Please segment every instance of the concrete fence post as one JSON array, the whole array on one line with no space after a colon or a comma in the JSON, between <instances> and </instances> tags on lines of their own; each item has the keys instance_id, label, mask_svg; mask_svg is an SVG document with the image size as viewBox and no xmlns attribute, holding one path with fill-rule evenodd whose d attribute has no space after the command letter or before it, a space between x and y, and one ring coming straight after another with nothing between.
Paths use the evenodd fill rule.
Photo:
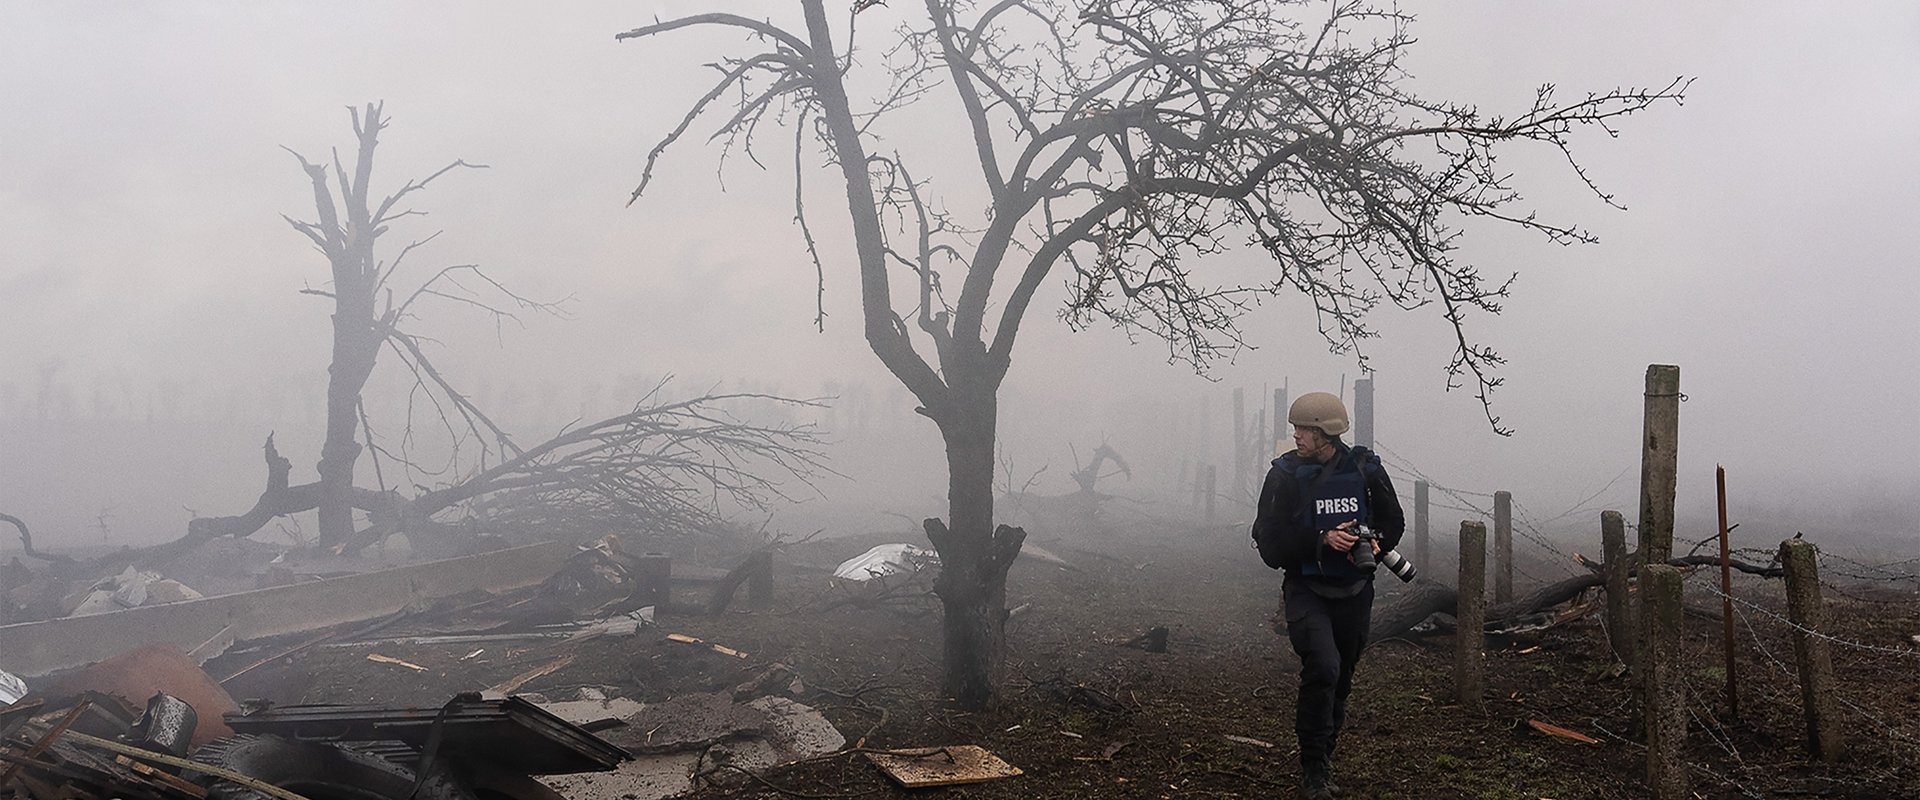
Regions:
<instances>
[{"instance_id":1,"label":"concrete fence post","mask_svg":"<svg viewBox=\"0 0 1920 800\"><path fill-rule=\"evenodd\" d=\"M1671 558L1677 476L1677 441L1680 386L1678 366L1654 364L1647 368L1645 380L1638 541L1641 564L1662 566ZM1638 658L1647 653L1650 617L1645 606L1646 583L1643 571L1641 583L1642 598L1636 613L1634 657ZM1635 681L1636 712L1644 722L1647 718L1649 698L1644 694L1644 682ZM1628 662L1636 670L1642 666L1636 662Z\"/></svg>"},{"instance_id":2,"label":"concrete fence post","mask_svg":"<svg viewBox=\"0 0 1920 800\"><path fill-rule=\"evenodd\" d=\"M1632 665L1634 649L1634 626L1629 588L1631 567L1626 546L1624 518L1620 512L1609 510L1601 512L1602 545L1606 599L1605 621L1609 640L1616 657L1623 663Z\"/></svg>"},{"instance_id":3,"label":"concrete fence post","mask_svg":"<svg viewBox=\"0 0 1920 800\"><path fill-rule=\"evenodd\" d=\"M1463 710L1476 715L1484 713L1485 675L1484 649L1486 546L1486 526L1482 521L1462 521L1458 540L1460 545L1456 622L1454 679L1459 702Z\"/></svg>"},{"instance_id":4,"label":"concrete fence post","mask_svg":"<svg viewBox=\"0 0 1920 800\"><path fill-rule=\"evenodd\" d=\"M1414 489L1414 521L1415 565L1425 570L1430 563L1429 530L1429 483L1424 480L1417 480Z\"/></svg>"},{"instance_id":5,"label":"concrete fence post","mask_svg":"<svg viewBox=\"0 0 1920 800\"><path fill-rule=\"evenodd\" d=\"M1797 628L1793 633L1795 660L1800 679L1806 730L1806 744L1810 755L1822 761L1835 762L1845 756L1846 746L1842 730L1829 645L1822 634L1827 622L1817 571L1817 550L1811 542L1796 538L1783 542L1780 548L1780 559L1785 570L1789 618Z\"/></svg>"},{"instance_id":6,"label":"concrete fence post","mask_svg":"<svg viewBox=\"0 0 1920 800\"><path fill-rule=\"evenodd\" d=\"M1682 800L1689 797L1687 767L1684 760L1687 732L1686 688L1682 674L1683 577L1679 568L1664 564L1649 564L1641 569L1641 586L1649 628L1641 678L1648 703L1643 712L1646 730L1648 784L1655 800Z\"/></svg>"},{"instance_id":7,"label":"concrete fence post","mask_svg":"<svg viewBox=\"0 0 1920 800\"><path fill-rule=\"evenodd\" d=\"M1513 598L1512 493L1505 491L1496 491L1494 495L1494 553L1495 559L1494 582L1494 598L1496 603L1510 602Z\"/></svg>"}]
</instances>

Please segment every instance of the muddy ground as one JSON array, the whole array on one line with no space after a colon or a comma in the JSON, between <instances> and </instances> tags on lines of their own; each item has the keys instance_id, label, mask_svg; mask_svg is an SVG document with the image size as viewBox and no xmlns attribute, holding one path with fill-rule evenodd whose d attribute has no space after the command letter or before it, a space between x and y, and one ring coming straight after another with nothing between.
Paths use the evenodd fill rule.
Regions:
<instances>
[{"instance_id":1,"label":"muddy ground","mask_svg":"<svg viewBox=\"0 0 1920 800\"><path fill-rule=\"evenodd\" d=\"M1237 525L1139 531L1125 539L1033 540L1072 563L1067 569L1024 556L1011 574L1009 606L1031 605L1011 622L1007 687L997 707L983 714L952 711L937 694L938 620L936 607L923 599L864 606L828 586L827 567L878 542L913 540L900 532L808 542L783 553L774 607L710 617L666 614L636 637L569 642L324 647L265 663L229 685L236 697L289 702L438 704L455 692L486 688L568 656L571 661L521 688L563 700L585 685L648 702L696 691L728 690L775 661L792 665L806 684L800 698L824 710L850 741L872 749L978 743L1023 770L1024 776L991 783L910 793L891 785L862 755L847 752L705 787L698 798L803 797L1129 798L1289 796L1297 775L1291 720L1297 661L1271 627L1279 576L1261 566ZM1376 643L1364 660L1335 771L1359 796L1382 798L1643 798L1644 751L1632 740L1628 680L1618 676L1597 616L1523 637L1489 642L1490 699L1484 716L1467 715L1451 702L1451 637ZM1802 752L1799 707L1787 629L1761 611L1785 609L1780 583L1743 577L1735 593L1751 602L1740 629L1741 720L1726 715L1718 621L1689 618L1690 760L1694 787L1701 798L1916 798L1920 788L1920 662L1908 637L1920 632L1920 600L1910 590L1831 596L1839 639L1888 649L1835 648L1853 753L1841 766L1809 764ZM1122 645L1156 624L1172 630L1169 651L1160 655ZM744 650L744 659L665 639L670 631ZM1539 733L1529 720L1564 726L1600 741L1584 745ZM1689 580L1689 603L1718 608L1701 575ZM235 653L209 667L215 675L253 656ZM426 671L366 660L371 652L413 663ZM1398 582L1383 578L1382 604Z\"/></svg>"}]
</instances>

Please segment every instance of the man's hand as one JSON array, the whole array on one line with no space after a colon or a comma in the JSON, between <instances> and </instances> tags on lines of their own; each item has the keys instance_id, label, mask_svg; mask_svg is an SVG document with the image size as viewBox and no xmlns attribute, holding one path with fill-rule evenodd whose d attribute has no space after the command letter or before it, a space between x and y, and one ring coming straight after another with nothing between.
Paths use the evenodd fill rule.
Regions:
<instances>
[{"instance_id":1,"label":"man's hand","mask_svg":"<svg viewBox=\"0 0 1920 800\"><path fill-rule=\"evenodd\" d=\"M1330 547L1338 552L1350 554L1350 550L1359 539L1359 537L1347 531L1354 525L1352 520L1339 525L1323 534L1324 541ZM1376 556L1382 551L1377 540L1371 540L1370 544Z\"/></svg>"},{"instance_id":2,"label":"man's hand","mask_svg":"<svg viewBox=\"0 0 1920 800\"><path fill-rule=\"evenodd\" d=\"M1326 544L1337 552L1348 553L1359 538L1347 530L1353 525L1353 521L1348 521L1324 533L1323 537Z\"/></svg>"}]
</instances>

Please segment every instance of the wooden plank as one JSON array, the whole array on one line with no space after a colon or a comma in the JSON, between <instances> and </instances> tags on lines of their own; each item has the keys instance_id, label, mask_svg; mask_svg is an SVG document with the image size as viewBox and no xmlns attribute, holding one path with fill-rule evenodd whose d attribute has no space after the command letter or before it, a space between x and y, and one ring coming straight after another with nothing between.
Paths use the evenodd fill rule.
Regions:
<instances>
[{"instance_id":1,"label":"wooden plank","mask_svg":"<svg viewBox=\"0 0 1920 800\"><path fill-rule=\"evenodd\" d=\"M867 753L867 757L887 775L905 788L918 788L970 784L1018 776L1023 772L975 744L945 747L925 748Z\"/></svg>"}]
</instances>

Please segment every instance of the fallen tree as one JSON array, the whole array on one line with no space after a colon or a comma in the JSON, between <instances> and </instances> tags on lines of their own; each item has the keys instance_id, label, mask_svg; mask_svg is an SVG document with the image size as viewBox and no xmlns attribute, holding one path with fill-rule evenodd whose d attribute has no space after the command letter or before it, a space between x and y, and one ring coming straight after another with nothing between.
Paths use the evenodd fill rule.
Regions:
<instances>
[{"instance_id":1,"label":"fallen tree","mask_svg":"<svg viewBox=\"0 0 1920 800\"><path fill-rule=\"evenodd\" d=\"M1455 587L1422 578L1411 584L1411 590L1396 597L1392 603L1374 612L1367 641L1376 642L1391 638L1403 638L1436 631L1416 631L1417 627L1436 614L1455 614L1459 595ZM1585 590L1604 585L1605 565L1579 556L1578 561L1589 571L1544 586L1511 601L1490 606L1486 612L1485 629L1493 632L1513 626L1523 618L1572 600ZM1738 571L1770 578L1783 577L1783 568L1776 564L1757 565L1730 558L1727 565ZM1718 566L1721 562L1718 556L1691 555L1669 559L1666 563L1679 567ZM1637 574L1640 557L1636 553L1626 556L1629 575Z\"/></svg>"},{"instance_id":2,"label":"fallen tree","mask_svg":"<svg viewBox=\"0 0 1920 800\"><path fill-rule=\"evenodd\" d=\"M723 394L649 405L646 401L627 413L571 428L500 463L481 468L452 483L409 496L396 491L353 487L348 496L353 507L367 514L368 524L331 550L350 553L394 533L458 535L475 530L541 530L547 539L607 530L643 530L663 536L715 533L726 528L718 505L723 500L744 508L760 508L773 499L788 497L789 481L807 485L821 467L820 434L809 424L762 424L735 417L725 408L752 400L813 407L818 403L754 394ZM268 482L253 506L243 514L191 519L186 535L164 544L116 552L89 564L87 572L117 569L130 564L146 568L159 567L217 538L249 536L276 518L317 509L322 500L320 482L290 484L291 462L279 453L270 434L264 446Z\"/></svg>"}]
</instances>

